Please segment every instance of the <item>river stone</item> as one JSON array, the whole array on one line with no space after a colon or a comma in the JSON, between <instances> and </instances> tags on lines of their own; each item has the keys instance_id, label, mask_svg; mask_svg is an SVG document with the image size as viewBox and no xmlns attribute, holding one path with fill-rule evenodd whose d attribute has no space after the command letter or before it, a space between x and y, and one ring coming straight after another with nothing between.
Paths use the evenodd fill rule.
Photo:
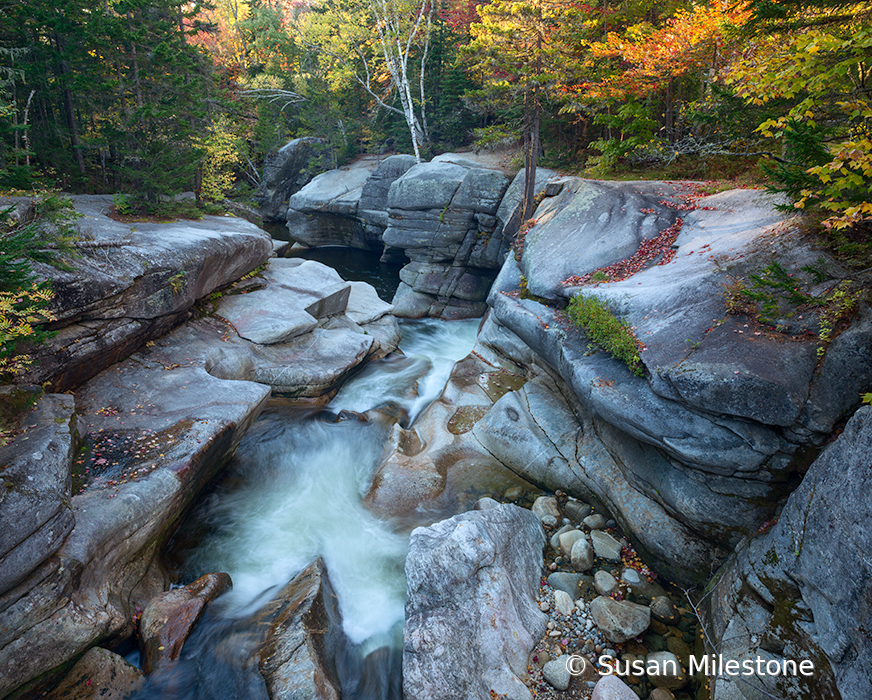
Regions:
<instances>
[{"instance_id":1,"label":"river stone","mask_svg":"<svg viewBox=\"0 0 872 700\"><path fill-rule=\"evenodd\" d=\"M651 600L650 607L652 616L657 620L666 624L674 624L680 617L678 612L672 601L666 596L656 596Z\"/></svg>"},{"instance_id":2,"label":"river stone","mask_svg":"<svg viewBox=\"0 0 872 700\"><path fill-rule=\"evenodd\" d=\"M584 518L583 523L585 526L591 530L596 530L606 528L606 519L601 514L594 514Z\"/></svg>"},{"instance_id":3,"label":"river stone","mask_svg":"<svg viewBox=\"0 0 872 700\"><path fill-rule=\"evenodd\" d=\"M640 635L647 629L650 623L650 612L649 608L626 601L616 601L609 597L599 596L590 603L590 612L596 625L605 636L611 641L619 643Z\"/></svg>"},{"instance_id":4,"label":"river stone","mask_svg":"<svg viewBox=\"0 0 872 700\"><path fill-rule=\"evenodd\" d=\"M557 519L559 519L561 515L556 498L552 497L540 496L535 500L531 509L533 513L542 518L546 516L552 516Z\"/></svg>"},{"instance_id":5,"label":"river stone","mask_svg":"<svg viewBox=\"0 0 872 700\"><path fill-rule=\"evenodd\" d=\"M543 678L553 687L558 690L563 691L567 690L571 680L571 676L568 665L569 655L564 654L555 659L548 662L542 667Z\"/></svg>"},{"instance_id":6,"label":"river stone","mask_svg":"<svg viewBox=\"0 0 872 700\"><path fill-rule=\"evenodd\" d=\"M139 640L143 672L149 674L159 668L164 669L178 660L184 645L209 603L233 586L228 573L213 573L204 575L185 587L168 591L152 599L143 612L139 628Z\"/></svg>"},{"instance_id":7,"label":"river stone","mask_svg":"<svg viewBox=\"0 0 872 700\"><path fill-rule=\"evenodd\" d=\"M540 520L530 511L508 503L492 509L464 513L412 532L406 564L407 592L403 663L403 687L406 700L454 700L459 697L490 700L492 692L514 700L530 700L531 694L524 684L528 655L545 632L547 617L539 611L536 601L545 539Z\"/></svg>"},{"instance_id":8,"label":"river stone","mask_svg":"<svg viewBox=\"0 0 872 700\"><path fill-rule=\"evenodd\" d=\"M21 416L19 423L20 432L16 439L0 449L0 521L7 524L15 523L15 527L0 527L0 595L14 587L59 549L74 524L74 515L70 504L71 492L71 469L74 451L75 405L73 396L62 394L41 395L38 387L21 388L5 387L0 399L6 408L35 399L36 405Z\"/></svg>"},{"instance_id":9,"label":"river stone","mask_svg":"<svg viewBox=\"0 0 872 700\"><path fill-rule=\"evenodd\" d=\"M255 616L270 626L266 639L258 655L260 672L264 679L271 700L296 700L310 697L314 700L339 700L341 693L336 663L345 643L337 598L322 560L318 559L300 573L263 609Z\"/></svg>"},{"instance_id":10,"label":"river stone","mask_svg":"<svg viewBox=\"0 0 872 700\"><path fill-rule=\"evenodd\" d=\"M576 522L580 523L592 512L592 507L585 502L569 499L564 505L564 509L568 517Z\"/></svg>"},{"instance_id":11,"label":"river stone","mask_svg":"<svg viewBox=\"0 0 872 700\"><path fill-rule=\"evenodd\" d=\"M598 680L591 696L591 700L638 700L639 696L625 683L621 679L614 675L607 675L602 677Z\"/></svg>"},{"instance_id":12,"label":"river stone","mask_svg":"<svg viewBox=\"0 0 872 700\"><path fill-rule=\"evenodd\" d=\"M560 536L567 532L574 531L576 528L570 524L562 526L551 535L549 542L552 548L556 550L560 550L560 542L559 540Z\"/></svg>"},{"instance_id":13,"label":"river stone","mask_svg":"<svg viewBox=\"0 0 872 700\"><path fill-rule=\"evenodd\" d=\"M570 555L571 564L574 570L581 572L588 571L592 568L594 561L594 551L590 544L586 538L579 538L573 545Z\"/></svg>"},{"instance_id":14,"label":"river stone","mask_svg":"<svg viewBox=\"0 0 872 700\"><path fill-rule=\"evenodd\" d=\"M582 539L586 539L584 533L578 530L573 529L559 536L559 546L561 554L565 556L571 556L571 553L576 542Z\"/></svg>"},{"instance_id":15,"label":"river stone","mask_svg":"<svg viewBox=\"0 0 872 700\"><path fill-rule=\"evenodd\" d=\"M590 535L593 546L597 556L618 564L621 560L621 553L622 547L620 543L607 533L596 530L592 530Z\"/></svg>"},{"instance_id":16,"label":"river stone","mask_svg":"<svg viewBox=\"0 0 872 700\"><path fill-rule=\"evenodd\" d=\"M548 575L547 582L551 589L565 591L574 600L588 596L594 591L593 584L593 577L588 575L582 574L563 572L555 572Z\"/></svg>"},{"instance_id":17,"label":"river stone","mask_svg":"<svg viewBox=\"0 0 872 700\"><path fill-rule=\"evenodd\" d=\"M617 581L612 575L607 572L600 570L595 573L594 578L594 585L598 593L603 596L608 596L619 589L619 585Z\"/></svg>"},{"instance_id":18,"label":"river stone","mask_svg":"<svg viewBox=\"0 0 872 700\"><path fill-rule=\"evenodd\" d=\"M626 568L622 570L621 578L634 592L647 598L652 599L658 596L665 596L666 594L662 587L657 582L649 582L646 577L636 570L631 568Z\"/></svg>"},{"instance_id":19,"label":"river stone","mask_svg":"<svg viewBox=\"0 0 872 700\"><path fill-rule=\"evenodd\" d=\"M566 592L561 590L555 590L553 594L554 596L555 608L564 615L567 616L573 612L574 608L573 598Z\"/></svg>"},{"instance_id":20,"label":"river stone","mask_svg":"<svg viewBox=\"0 0 872 700\"><path fill-rule=\"evenodd\" d=\"M145 677L141 671L129 663L122 657L106 649L94 647L85 653L64 678L59 685L46 696L46 700L126 700L133 697L145 683Z\"/></svg>"},{"instance_id":21,"label":"river stone","mask_svg":"<svg viewBox=\"0 0 872 700\"><path fill-rule=\"evenodd\" d=\"M645 665L649 682L656 687L663 687L673 690L684 687L690 679L681 667L681 663L676 655L669 651L652 652L647 656Z\"/></svg>"},{"instance_id":22,"label":"river stone","mask_svg":"<svg viewBox=\"0 0 872 700\"><path fill-rule=\"evenodd\" d=\"M660 687L653 690L649 696L649 700L675 700L675 697L671 691L667 688Z\"/></svg>"}]
</instances>

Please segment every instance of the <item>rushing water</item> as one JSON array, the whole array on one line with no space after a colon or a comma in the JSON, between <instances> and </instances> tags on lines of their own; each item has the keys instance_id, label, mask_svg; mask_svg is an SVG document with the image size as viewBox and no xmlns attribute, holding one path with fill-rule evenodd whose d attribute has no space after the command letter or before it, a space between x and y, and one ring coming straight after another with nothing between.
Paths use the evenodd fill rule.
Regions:
<instances>
[{"instance_id":1,"label":"rushing water","mask_svg":"<svg viewBox=\"0 0 872 700\"><path fill-rule=\"evenodd\" d=\"M324 559L339 602L345 634L350 643L344 663L343 698L399 698L398 674L405 598L404 562L409 534L396 523L377 519L360 504L383 454L390 423L375 409L399 406L410 422L440 394L455 361L467 356L474 342L478 321L424 321L403 323L403 355L373 363L348 382L325 410L300 409L276 400L248 432L219 484L201 500L181 529L176 554L186 582L208 572L227 571L233 580L233 589L213 603L184 648L182 661L169 675L154 674L140 698L240 699L266 697L263 683L250 661L257 643L246 621L300 571L318 556ZM367 654L383 647L392 648L369 691L355 690ZM370 421L346 412L370 413Z\"/></svg>"}]
</instances>

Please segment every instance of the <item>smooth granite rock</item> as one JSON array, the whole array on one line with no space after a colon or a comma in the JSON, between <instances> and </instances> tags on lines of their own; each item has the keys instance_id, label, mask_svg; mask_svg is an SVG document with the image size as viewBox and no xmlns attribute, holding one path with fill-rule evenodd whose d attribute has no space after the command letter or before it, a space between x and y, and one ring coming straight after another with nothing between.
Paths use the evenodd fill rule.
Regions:
<instances>
[{"instance_id":1,"label":"smooth granite rock","mask_svg":"<svg viewBox=\"0 0 872 700\"><path fill-rule=\"evenodd\" d=\"M406 622L404 632L403 687L406 700L435 700L460 697L490 700L492 691L511 699L532 698L524 683L528 655L545 630L546 619L535 603L545 538L538 517L529 511L509 504L495 508L464 513L412 532L406 564L407 585Z\"/></svg>"}]
</instances>

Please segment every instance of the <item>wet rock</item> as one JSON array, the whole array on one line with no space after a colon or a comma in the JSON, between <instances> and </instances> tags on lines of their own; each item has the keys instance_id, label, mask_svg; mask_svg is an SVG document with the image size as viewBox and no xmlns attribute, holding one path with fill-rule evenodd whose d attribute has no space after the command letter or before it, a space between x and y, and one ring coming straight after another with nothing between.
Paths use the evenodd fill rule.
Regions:
<instances>
[{"instance_id":1,"label":"wet rock","mask_svg":"<svg viewBox=\"0 0 872 700\"><path fill-rule=\"evenodd\" d=\"M335 659L342 654L345 643L337 599L323 561L318 559L299 574L257 615L271 626L259 655L259 666L271 700L296 700L300 698L312 698L318 700L337 700L340 696L340 684Z\"/></svg>"},{"instance_id":2,"label":"wet rock","mask_svg":"<svg viewBox=\"0 0 872 700\"><path fill-rule=\"evenodd\" d=\"M680 616L675 606L667 596L657 596L652 599L650 605L651 613L654 618L659 621L666 624L673 624L678 620Z\"/></svg>"},{"instance_id":3,"label":"wet rock","mask_svg":"<svg viewBox=\"0 0 872 700\"><path fill-rule=\"evenodd\" d=\"M612 675L608 675L600 678L597 682L592 693L591 700L638 700L638 695L626 684L619 677Z\"/></svg>"},{"instance_id":4,"label":"wet rock","mask_svg":"<svg viewBox=\"0 0 872 700\"><path fill-rule=\"evenodd\" d=\"M590 612L596 625L605 636L611 641L619 643L640 635L647 629L650 623L650 609L627 601L616 601L603 595L594 599L590 604Z\"/></svg>"},{"instance_id":5,"label":"wet rock","mask_svg":"<svg viewBox=\"0 0 872 700\"><path fill-rule=\"evenodd\" d=\"M669 689L665 688L655 688L649 696L649 700L673 700L676 698L673 694Z\"/></svg>"},{"instance_id":6,"label":"wet rock","mask_svg":"<svg viewBox=\"0 0 872 700\"><path fill-rule=\"evenodd\" d=\"M0 399L8 407L36 402L33 408L24 412L19 421L20 434L14 441L0 448L0 521L16 526L0 528L0 594L5 593L23 580L59 548L74 525L74 515L70 505L71 489L71 469L74 451L75 406L73 396L59 394L41 395L39 389L5 387Z\"/></svg>"},{"instance_id":7,"label":"wet rock","mask_svg":"<svg viewBox=\"0 0 872 700\"><path fill-rule=\"evenodd\" d=\"M143 673L149 674L158 669L170 665L178 660L184 644L210 602L232 587L230 577L225 573L214 573L205 575L185 587L168 591L153 598L144 610L140 620L139 637Z\"/></svg>"},{"instance_id":8,"label":"wet rock","mask_svg":"<svg viewBox=\"0 0 872 700\"><path fill-rule=\"evenodd\" d=\"M142 356L113 366L89 382L77 394L78 429L89 436L103 456L85 453L93 468L90 473L79 472L71 503L76 525L56 553L0 599L0 695L4 695L103 641L132 635L133 621L151 598L169 587L167 576L155 559L180 516L207 482L225 465L269 396L269 387L249 382L228 382L211 377L201 368L179 365L171 368ZM138 448L144 459L133 457Z\"/></svg>"},{"instance_id":9,"label":"wet rock","mask_svg":"<svg viewBox=\"0 0 872 700\"><path fill-rule=\"evenodd\" d=\"M98 647L94 647L87 651L82 658L78 661L55 689L48 694L47 700L126 700L134 696L145 682L143 673L120 656L108 650Z\"/></svg>"},{"instance_id":10,"label":"wet rock","mask_svg":"<svg viewBox=\"0 0 872 700\"><path fill-rule=\"evenodd\" d=\"M681 662L684 668L689 668L691 650L688 644L681 638L673 636L666 637L667 650L671 652L677 656Z\"/></svg>"},{"instance_id":11,"label":"wet rock","mask_svg":"<svg viewBox=\"0 0 872 700\"><path fill-rule=\"evenodd\" d=\"M595 530L590 533L592 544L597 556L618 564L621 560L621 554L622 546L617 540L607 533Z\"/></svg>"},{"instance_id":12,"label":"wet rock","mask_svg":"<svg viewBox=\"0 0 872 700\"><path fill-rule=\"evenodd\" d=\"M548 683L557 690L564 691L568 689L571 679L571 675L568 666L569 656L565 654L545 664L542 668L543 676Z\"/></svg>"},{"instance_id":13,"label":"wet rock","mask_svg":"<svg viewBox=\"0 0 872 700\"><path fill-rule=\"evenodd\" d=\"M661 586L655 582L649 582L645 576L635 569L625 568L621 574L622 580L637 594L652 599L658 596L666 596L665 592Z\"/></svg>"},{"instance_id":14,"label":"wet rock","mask_svg":"<svg viewBox=\"0 0 872 700\"><path fill-rule=\"evenodd\" d=\"M604 571L597 571L594 576L594 584L598 593L603 596L608 596L620 589L616 579L608 573Z\"/></svg>"},{"instance_id":15,"label":"wet rock","mask_svg":"<svg viewBox=\"0 0 872 700\"><path fill-rule=\"evenodd\" d=\"M674 653L667 651L660 651L649 654L646 659L647 676L650 683L657 687L664 687L672 690L684 687L689 680L687 675L682 668L680 661Z\"/></svg>"},{"instance_id":16,"label":"wet rock","mask_svg":"<svg viewBox=\"0 0 872 700\"><path fill-rule=\"evenodd\" d=\"M580 538L574 544L570 555L571 565L575 571L583 572L588 571L592 568L594 561L594 550L588 542L586 538Z\"/></svg>"},{"instance_id":17,"label":"wet rock","mask_svg":"<svg viewBox=\"0 0 872 700\"><path fill-rule=\"evenodd\" d=\"M523 682L529 653L545 631L546 618L535 604L545 539L539 518L530 511L508 504L492 509L465 513L412 532L406 564L407 584L406 622L404 630L404 694L407 700L436 700L463 697L489 700L491 691L518 699L531 697Z\"/></svg>"}]
</instances>

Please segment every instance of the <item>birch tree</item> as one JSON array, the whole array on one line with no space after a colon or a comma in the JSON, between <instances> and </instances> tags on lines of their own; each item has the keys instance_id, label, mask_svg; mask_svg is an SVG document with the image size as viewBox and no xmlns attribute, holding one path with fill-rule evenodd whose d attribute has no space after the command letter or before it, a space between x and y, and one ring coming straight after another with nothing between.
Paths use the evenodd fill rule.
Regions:
<instances>
[{"instance_id":1,"label":"birch tree","mask_svg":"<svg viewBox=\"0 0 872 700\"><path fill-rule=\"evenodd\" d=\"M313 50L341 64L374 100L379 107L403 116L409 130L416 160L421 163L420 147L429 140L426 115L425 72L430 44L434 6L429 0L366 0L359 5L343 2L330 2L325 11L308 13L302 17L301 30L305 43ZM401 106L397 107L388 101L395 90Z\"/></svg>"}]
</instances>

